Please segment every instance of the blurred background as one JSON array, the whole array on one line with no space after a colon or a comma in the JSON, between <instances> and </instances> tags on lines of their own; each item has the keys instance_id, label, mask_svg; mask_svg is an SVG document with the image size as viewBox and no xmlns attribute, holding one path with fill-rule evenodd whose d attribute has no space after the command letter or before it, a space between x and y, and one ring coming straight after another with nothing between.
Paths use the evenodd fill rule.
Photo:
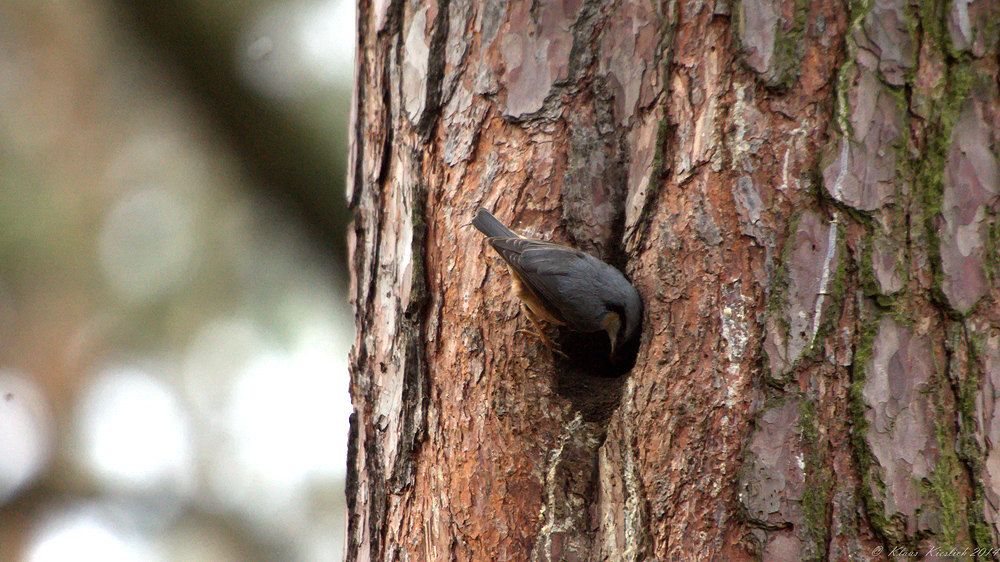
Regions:
<instances>
[{"instance_id":1,"label":"blurred background","mask_svg":"<svg viewBox=\"0 0 1000 562\"><path fill-rule=\"evenodd\" d=\"M350 411L346 361L353 321L346 301L344 167L355 39L353 0L276 1L264 0L3 0L0 4L0 561L48 562L91 558L106 561L326 561L343 559L346 438Z\"/></svg>"}]
</instances>

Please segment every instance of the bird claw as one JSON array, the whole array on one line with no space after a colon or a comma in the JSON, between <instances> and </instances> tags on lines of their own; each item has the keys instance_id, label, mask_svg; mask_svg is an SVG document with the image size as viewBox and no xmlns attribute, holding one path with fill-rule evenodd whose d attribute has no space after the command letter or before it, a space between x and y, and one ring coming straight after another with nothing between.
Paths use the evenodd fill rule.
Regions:
<instances>
[{"instance_id":1,"label":"bird claw","mask_svg":"<svg viewBox=\"0 0 1000 562\"><path fill-rule=\"evenodd\" d=\"M533 324L535 330L523 329L524 328L516 330L516 332L523 332L533 335L541 340L553 353L562 356L564 359L569 357L560 349L558 345L549 338L545 333L538 321L528 308L522 302L521 308L525 314Z\"/></svg>"},{"instance_id":2,"label":"bird claw","mask_svg":"<svg viewBox=\"0 0 1000 562\"><path fill-rule=\"evenodd\" d=\"M523 333L531 335L538 338L552 352L564 358L568 357L560 348L558 344L554 342L543 332L523 328L516 330L516 333Z\"/></svg>"}]
</instances>

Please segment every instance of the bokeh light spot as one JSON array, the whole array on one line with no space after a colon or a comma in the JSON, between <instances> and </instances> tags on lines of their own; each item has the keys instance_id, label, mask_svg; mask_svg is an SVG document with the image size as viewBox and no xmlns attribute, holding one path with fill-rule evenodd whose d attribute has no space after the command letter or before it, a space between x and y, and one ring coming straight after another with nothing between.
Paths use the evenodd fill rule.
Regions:
<instances>
[{"instance_id":1,"label":"bokeh light spot","mask_svg":"<svg viewBox=\"0 0 1000 562\"><path fill-rule=\"evenodd\" d=\"M108 487L137 491L163 488L185 488L190 484L192 457L187 418L172 390L163 382L142 371L127 367L113 367L102 373L87 390L82 400L79 423L83 445L83 460L95 475Z\"/></svg>"},{"instance_id":2,"label":"bokeh light spot","mask_svg":"<svg viewBox=\"0 0 1000 562\"><path fill-rule=\"evenodd\" d=\"M195 237L191 208L178 195L159 189L149 189L128 194L113 206L100 233L99 248L100 263L108 281L122 296L131 301L143 301L159 297L180 285L192 276L195 245Z\"/></svg>"},{"instance_id":3,"label":"bokeh light spot","mask_svg":"<svg viewBox=\"0 0 1000 562\"><path fill-rule=\"evenodd\" d=\"M22 376L6 371L0 371L0 505L6 502L11 496L38 477L50 457L53 444L53 423L49 404L34 382Z\"/></svg>"}]
</instances>

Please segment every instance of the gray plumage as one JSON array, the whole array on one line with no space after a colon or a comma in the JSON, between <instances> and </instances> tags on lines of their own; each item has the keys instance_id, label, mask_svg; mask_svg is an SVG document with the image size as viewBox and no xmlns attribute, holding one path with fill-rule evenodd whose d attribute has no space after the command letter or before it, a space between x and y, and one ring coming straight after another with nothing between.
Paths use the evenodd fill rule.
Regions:
<instances>
[{"instance_id":1,"label":"gray plumage","mask_svg":"<svg viewBox=\"0 0 1000 562\"><path fill-rule=\"evenodd\" d=\"M485 209L481 208L472 222L474 227L489 238L520 238L519 236L494 217L490 212Z\"/></svg>"},{"instance_id":2,"label":"gray plumage","mask_svg":"<svg viewBox=\"0 0 1000 562\"><path fill-rule=\"evenodd\" d=\"M642 314L641 298L632 284L614 267L590 255L567 246L520 237L500 222L487 209L480 209L472 223L478 230L487 236L491 245L517 275L524 286L539 302L554 320L580 332L592 332L609 328L606 323L609 312L618 315L620 323L616 333L609 333L613 347L631 340L639 326Z\"/></svg>"}]
</instances>

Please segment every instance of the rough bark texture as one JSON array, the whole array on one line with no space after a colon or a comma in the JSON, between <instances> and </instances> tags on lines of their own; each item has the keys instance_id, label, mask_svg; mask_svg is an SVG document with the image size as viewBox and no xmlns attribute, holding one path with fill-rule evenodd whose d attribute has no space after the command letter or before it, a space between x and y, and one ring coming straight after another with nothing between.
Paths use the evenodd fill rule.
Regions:
<instances>
[{"instance_id":1,"label":"rough bark texture","mask_svg":"<svg viewBox=\"0 0 1000 562\"><path fill-rule=\"evenodd\" d=\"M701 2L448 0L441 2L361 2L350 198L356 217L350 235L358 339L352 354L349 560L871 560L906 552L935 553L1000 545L1000 292L997 279L1000 113L997 54L1000 9L993 0L915 1L762 0ZM568 358L556 356L520 329L529 327L508 292L508 273L468 223L481 205L522 233L574 245L621 266L645 299L644 329L634 369L624 376L589 352L604 341L560 332Z\"/></svg>"}]
</instances>

